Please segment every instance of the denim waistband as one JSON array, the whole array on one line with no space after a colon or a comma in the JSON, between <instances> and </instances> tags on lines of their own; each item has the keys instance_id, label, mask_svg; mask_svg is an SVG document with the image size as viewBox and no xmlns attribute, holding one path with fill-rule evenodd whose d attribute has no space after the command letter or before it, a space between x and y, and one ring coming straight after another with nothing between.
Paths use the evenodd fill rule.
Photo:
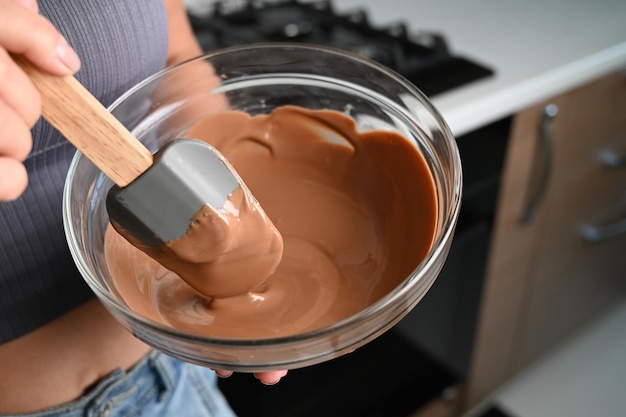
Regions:
<instances>
[{"instance_id":1,"label":"denim waistband","mask_svg":"<svg viewBox=\"0 0 626 417\"><path fill-rule=\"evenodd\" d=\"M152 351L136 366L128 372L121 369L114 371L109 377L104 380L105 384L99 384L91 397L87 402L87 406L83 413L85 417L109 417L114 407L118 408L125 403L126 411L118 410L119 414L134 414L145 405L149 398L156 394L161 402L173 390L182 363L177 361L157 351ZM134 401L125 401L132 397Z\"/></svg>"}]
</instances>

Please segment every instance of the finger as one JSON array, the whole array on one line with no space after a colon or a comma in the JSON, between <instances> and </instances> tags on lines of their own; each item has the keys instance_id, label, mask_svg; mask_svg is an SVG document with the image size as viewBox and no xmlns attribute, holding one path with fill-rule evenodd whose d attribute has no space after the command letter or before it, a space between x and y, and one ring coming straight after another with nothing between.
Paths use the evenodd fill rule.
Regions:
<instances>
[{"instance_id":1,"label":"finger","mask_svg":"<svg viewBox=\"0 0 626 417\"><path fill-rule=\"evenodd\" d=\"M217 375L222 378L226 378L231 376L233 373L233 371L221 370L214 370Z\"/></svg>"},{"instance_id":2,"label":"finger","mask_svg":"<svg viewBox=\"0 0 626 417\"><path fill-rule=\"evenodd\" d=\"M32 139L30 127L15 111L0 99L0 156L9 157L18 161L24 161L32 149Z\"/></svg>"},{"instance_id":3,"label":"finger","mask_svg":"<svg viewBox=\"0 0 626 417\"><path fill-rule=\"evenodd\" d=\"M12 158L0 156L0 201L8 201L16 199L23 193L27 186L28 182L27 172L26 169L22 163Z\"/></svg>"},{"instance_id":4,"label":"finger","mask_svg":"<svg viewBox=\"0 0 626 417\"><path fill-rule=\"evenodd\" d=\"M5 113L7 107L15 113L10 115L19 117L30 129L41 116L41 98L39 93L28 77L18 66L5 51L0 50L0 100L3 104L0 104L0 116ZM0 125L3 132L7 130L4 125ZM2 117L2 121L6 122L7 116Z\"/></svg>"},{"instance_id":5,"label":"finger","mask_svg":"<svg viewBox=\"0 0 626 417\"><path fill-rule=\"evenodd\" d=\"M283 377L287 375L288 370L283 370L279 371L274 371L258 373L255 373L255 377L261 382L266 385L273 385L278 383Z\"/></svg>"},{"instance_id":6,"label":"finger","mask_svg":"<svg viewBox=\"0 0 626 417\"><path fill-rule=\"evenodd\" d=\"M24 55L37 66L44 70L56 75L67 75L75 73L80 67L80 61L73 49L69 46L64 38L47 19L15 1L0 1L0 46L10 52Z\"/></svg>"}]
</instances>

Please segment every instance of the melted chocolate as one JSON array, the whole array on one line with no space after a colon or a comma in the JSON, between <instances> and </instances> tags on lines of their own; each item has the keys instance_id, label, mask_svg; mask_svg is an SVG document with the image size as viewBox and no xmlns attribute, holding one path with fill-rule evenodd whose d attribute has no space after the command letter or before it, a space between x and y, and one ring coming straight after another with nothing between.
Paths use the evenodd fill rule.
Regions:
<instances>
[{"instance_id":1,"label":"melted chocolate","mask_svg":"<svg viewBox=\"0 0 626 417\"><path fill-rule=\"evenodd\" d=\"M354 120L340 112L285 106L268 115L251 116L243 112L231 111L208 116L193 127L187 136L204 140L218 148L236 169L269 217L269 221L244 192L233 193L227 213L219 213L209 207L198 215L198 222L180 242L172 242L149 256L135 248L111 228L107 231L105 249L108 265L118 291L132 309L156 321L196 333L225 338L262 338L290 335L326 326L357 313L382 297L404 281L426 256L432 244L436 219L435 186L427 164L415 145L398 133L389 131L358 132ZM152 256L175 271L181 267L167 262L185 262L185 281L150 257ZM197 250L197 241L203 242L201 251Z\"/></svg>"}]
</instances>

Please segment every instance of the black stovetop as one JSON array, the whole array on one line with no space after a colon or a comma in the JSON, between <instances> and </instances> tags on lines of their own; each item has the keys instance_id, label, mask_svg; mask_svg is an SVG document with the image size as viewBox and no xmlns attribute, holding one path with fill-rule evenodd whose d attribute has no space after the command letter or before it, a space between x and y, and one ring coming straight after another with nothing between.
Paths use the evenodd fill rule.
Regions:
<instances>
[{"instance_id":1,"label":"black stovetop","mask_svg":"<svg viewBox=\"0 0 626 417\"><path fill-rule=\"evenodd\" d=\"M344 14L337 13L329 0L317 0L309 3L296 0L246 0L242 1L222 0L216 2L205 14L190 16L195 34L206 52L226 47L259 42L300 42L334 47L362 55L383 64L404 76L427 95L432 96L492 75L491 69L475 61L451 53L447 41L442 34L421 31L413 32L402 22L383 28L375 28L369 22L365 11L357 10Z\"/></svg>"}]
</instances>

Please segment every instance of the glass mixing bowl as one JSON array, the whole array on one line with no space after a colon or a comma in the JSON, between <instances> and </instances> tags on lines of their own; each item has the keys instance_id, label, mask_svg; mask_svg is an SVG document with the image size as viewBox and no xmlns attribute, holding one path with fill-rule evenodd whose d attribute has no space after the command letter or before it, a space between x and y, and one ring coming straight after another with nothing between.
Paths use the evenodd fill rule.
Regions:
<instances>
[{"instance_id":1,"label":"glass mixing bowl","mask_svg":"<svg viewBox=\"0 0 626 417\"><path fill-rule=\"evenodd\" d=\"M436 279L447 257L460 207L462 179L460 160L455 140L445 122L426 97L413 85L389 69L371 61L342 51L316 46L284 44L265 44L232 48L207 54L162 71L140 83L117 100L109 109L129 130L153 151L171 139L182 136L203 115L226 107L254 114L269 113L277 107L288 104L314 109L332 109L348 114L356 120L360 130L389 129L397 131L407 137L425 157L436 187L437 214L435 235L431 250L423 261L392 291L367 308L344 320L320 329L291 336L263 339L220 339L189 333L152 321L130 309L117 291L107 267L104 254L104 236L109 221L104 201L112 182L81 154L77 152L68 173L63 202L66 235L72 255L84 279L109 311L137 337L157 349L186 361L214 368L250 372L297 368L322 362L352 351L374 339L397 323L420 301Z\"/></svg>"}]
</instances>

